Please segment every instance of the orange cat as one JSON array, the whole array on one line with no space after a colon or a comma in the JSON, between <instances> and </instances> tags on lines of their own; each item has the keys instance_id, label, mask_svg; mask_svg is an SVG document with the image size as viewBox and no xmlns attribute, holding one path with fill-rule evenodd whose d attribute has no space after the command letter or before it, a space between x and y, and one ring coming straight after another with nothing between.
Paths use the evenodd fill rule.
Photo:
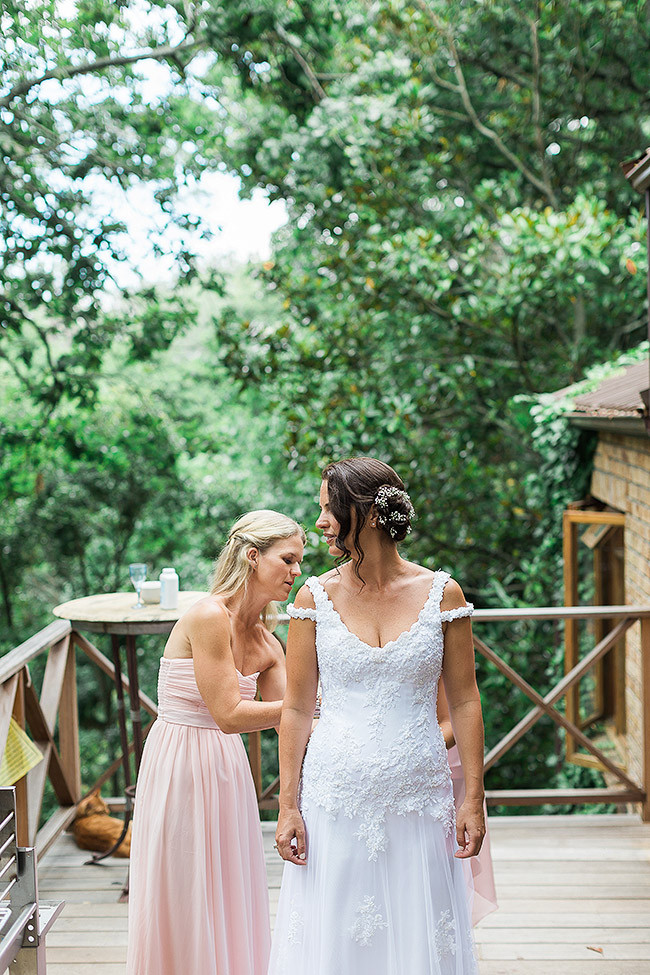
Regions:
<instances>
[{"instance_id":1,"label":"orange cat","mask_svg":"<svg viewBox=\"0 0 650 975\"><path fill-rule=\"evenodd\" d=\"M75 819L72 825L72 829L77 845L82 849L98 852L108 851L114 844L120 836L123 826L123 821L115 817L110 816L108 806L96 790L79 803ZM130 824L126 835L119 848L113 855L119 857L130 857L131 828Z\"/></svg>"}]
</instances>

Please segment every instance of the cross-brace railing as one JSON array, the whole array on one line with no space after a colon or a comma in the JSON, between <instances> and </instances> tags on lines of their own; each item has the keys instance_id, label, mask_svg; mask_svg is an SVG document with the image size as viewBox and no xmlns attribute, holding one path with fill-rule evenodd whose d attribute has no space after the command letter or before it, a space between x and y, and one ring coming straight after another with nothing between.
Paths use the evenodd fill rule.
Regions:
<instances>
[{"instance_id":1,"label":"cross-brace railing","mask_svg":"<svg viewBox=\"0 0 650 975\"><path fill-rule=\"evenodd\" d=\"M532 707L486 754L486 770L490 769L546 714L599 762L618 784L592 789L491 790L488 794L490 804L511 805L606 803L640 803L644 819L650 819L650 606L601 606L477 610L474 615L475 631L479 631L482 623L524 621L613 620L613 629L545 694L537 690L475 632L474 640L477 653L494 665L511 683L530 699ZM16 783L17 843L23 846L34 846L41 856L73 819L82 794L76 674L76 652L77 648L101 670L114 679L114 664L65 620L54 622L0 659L0 756L4 751L12 716L29 733L45 758ZM639 782L591 740L557 707L569 691L608 653L632 626L640 625L641 667L641 708L644 722L639 760L641 774ZM260 809L277 809L277 778L263 789L262 760L259 733L249 735L249 755ZM60 806L39 829L44 789L48 777ZM29 663L41 654L48 654L41 688L38 694L30 676ZM100 787L122 766L122 754L116 754L113 762L87 791ZM157 705L144 693L139 693L140 707L155 720ZM127 697L130 689L127 677L122 675L122 688ZM134 744L128 740L125 745L131 754Z\"/></svg>"},{"instance_id":2,"label":"cross-brace railing","mask_svg":"<svg viewBox=\"0 0 650 975\"><path fill-rule=\"evenodd\" d=\"M493 790L488 792L488 802L493 805L516 805L604 803L641 803L643 818L650 821L650 803L647 796L650 791L650 608L638 606L600 606L506 610L479 610L474 615L474 623L505 621L562 620L598 620L607 619L617 621L609 633L543 696L479 637L474 633L475 650L491 663L534 703L534 707L490 749L484 760L487 772L545 714L549 717L581 746L597 759L601 766L617 780L618 784L604 788L513 790ZM636 782L555 705L613 648L625 633L637 622L640 622L642 678L640 690L644 720L641 762L643 783Z\"/></svg>"}]
</instances>

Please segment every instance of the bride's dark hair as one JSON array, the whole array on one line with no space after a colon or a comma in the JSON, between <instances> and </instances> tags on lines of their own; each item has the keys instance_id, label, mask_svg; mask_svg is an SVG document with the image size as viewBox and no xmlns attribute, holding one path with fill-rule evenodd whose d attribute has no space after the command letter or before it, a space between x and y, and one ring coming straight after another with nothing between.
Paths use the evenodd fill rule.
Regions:
<instances>
[{"instance_id":1,"label":"bride's dark hair","mask_svg":"<svg viewBox=\"0 0 650 975\"><path fill-rule=\"evenodd\" d=\"M355 574L362 580L359 570L364 558L364 553L358 539L381 487L397 488L401 492L405 492L404 483L391 466L377 459L368 457L354 457L331 463L322 471L322 478L327 481L329 509L340 525L340 531L335 543L345 558L349 558L352 554L344 543L350 532L352 520L352 508L356 514L353 544L358 560L355 564ZM383 509L385 516L378 525L395 542L403 540L410 530L410 522L413 516L413 510L407 494L402 497L398 494L390 495Z\"/></svg>"}]
</instances>

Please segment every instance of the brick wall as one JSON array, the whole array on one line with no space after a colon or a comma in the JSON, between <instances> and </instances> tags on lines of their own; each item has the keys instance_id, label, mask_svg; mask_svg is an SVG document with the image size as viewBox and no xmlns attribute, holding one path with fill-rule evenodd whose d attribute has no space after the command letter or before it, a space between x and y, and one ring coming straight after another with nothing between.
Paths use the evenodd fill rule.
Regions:
<instances>
[{"instance_id":1,"label":"brick wall","mask_svg":"<svg viewBox=\"0 0 650 975\"><path fill-rule=\"evenodd\" d=\"M650 438L643 436L627 436L600 432L590 491L598 499L624 512L626 516L625 531L625 595L627 604L650 604ZM641 659L639 627L637 623L628 633L626 652L626 705L628 768L632 778L642 782L642 749L643 733L641 693Z\"/></svg>"}]
</instances>

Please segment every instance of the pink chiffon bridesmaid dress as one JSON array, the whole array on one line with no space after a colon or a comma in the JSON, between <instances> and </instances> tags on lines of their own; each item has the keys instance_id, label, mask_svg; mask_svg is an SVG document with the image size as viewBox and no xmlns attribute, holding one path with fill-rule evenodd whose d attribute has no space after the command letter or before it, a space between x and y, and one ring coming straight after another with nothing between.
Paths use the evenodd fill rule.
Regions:
<instances>
[{"instance_id":1,"label":"pink chiffon bridesmaid dress","mask_svg":"<svg viewBox=\"0 0 650 975\"><path fill-rule=\"evenodd\" d=\"M475 926L481 919L496 910L498 906L497 902L487 813L487 809L484 804L486 826L487 830L478 856L462 860L467 885L470 892L472 908L472 922ZM465 797L465 782L458 747L454 745L446 752L451 772L455 807L459 809Z\"/></svg>"},{"instance_id":2,"label":"pink chiffon bridesmaid dress","mask_svg":"<svg viewBox=\"0 0 650 975\"><path fill-rule=\"evenodd\" d=\"M266 975L270 948L270 927L263 847L255 791L246 752L240 734L224 734L217 726L198 691L192 659L161 659L158 687L159 716L147 738L137 784L130 868L128 975ZM241 697L254 700L258 675L239 676Z\"/></svg>"}]
</instances>

